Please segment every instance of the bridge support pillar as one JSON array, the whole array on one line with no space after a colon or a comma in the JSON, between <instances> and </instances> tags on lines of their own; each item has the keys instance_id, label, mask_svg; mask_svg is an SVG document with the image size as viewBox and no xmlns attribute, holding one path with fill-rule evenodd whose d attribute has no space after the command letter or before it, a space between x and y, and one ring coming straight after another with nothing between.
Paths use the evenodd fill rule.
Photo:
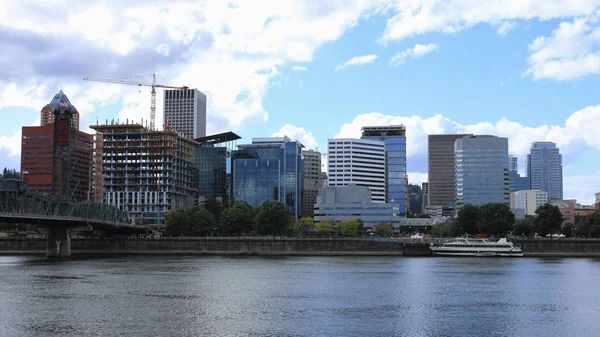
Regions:
<instances>
[{"instance_id":1,"label":"bridge support pillar","mask_svg":"<svg viewBox=\"0 0 600 337\"><path fill-rule=\"evenodd\" d=\"M68 229L52 228L48 228L47 241L46 258L62 258L71 256L71 243L70 234Z\"/></svg>"}]
</instances>

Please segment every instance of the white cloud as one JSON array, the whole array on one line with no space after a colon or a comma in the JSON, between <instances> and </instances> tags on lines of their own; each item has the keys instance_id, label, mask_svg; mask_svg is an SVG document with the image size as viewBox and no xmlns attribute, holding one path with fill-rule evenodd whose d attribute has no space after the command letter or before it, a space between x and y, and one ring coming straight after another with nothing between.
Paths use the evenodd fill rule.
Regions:
<instances>
[{"instance_id":1,"label":"white cloud","mask_svg":"<svg viewBox=\"0 0 600 337\"><path fill-rule=\"evenodd\" d=\"M0 136L0 150L6 149L9 157L16 157L20 158L21 148L21 129L20 129L11 136ZM0 166L2 166L1 162Z\"/></svg>"},{"instance_id":2,"label":"white cloud","mask_svg":"<svg viewBox=\"0 0 600 337\"><path fill-rule=\"evenodd\" d=\"M408 181L410 184L417 185L421 186L422 183L428 181L428 174L424 172L409 172L407 173L408 177Z\"/></svg>"},{"instance_id":3,"label":"white cloud","mask_svg":"<svg viewBox=\"0 0 600 337\"><path fill-rule=\"evenodd\" d=\"M81 77L121 78L141 74L156 73L169 79L173 83L197 88L208 94L208 133L238 128L249 123L268 119L268 113L263 106L263 99L268 89L280 75L280 68L290 63L307 62L312 60L314 51L323 44L337 39L348 29L354 26L369 11L370 1L354 0L332 4L316 2L265 0L257 2L187 1L174 1L120 2L108 5L99 1L73 2L66 1L61 7L53 4L22 1L4 1L0 13L0 42L3 46L0 64L12 64L16 58L20 60L19 67L4 67L0 88L3 106L29 106L38 109L48 101L59 87L64 87L67 94L82 114L82 119L95 121L95 116L85 116L96 107L124 100L124 106L118 118L128 117L132 119L149 118L149 91L142 89L143 98L137 99L140 94L137 89L124 86L82 82ZM65 25L39 25L50 16L60 16ZM157 125L161 125L162 107L157 105Z\"/></svg>"},{"instance_id":4,"label":"white cloud","mask_svg":"<svg viewBox=\"0 0 600 337\"><path fill-rule=\"evenodd\" d=\"M163 44L165 43L158 45L155 49L157 53L166 56L168 56L170 52L170 46L167 44Z\"/></svg>"},{"instance_id":5,"label":"white cloud","mask_svg":"<svg viewBox=\"0 0 600 337\"><path fill-rule=\"evenodd\" d=\"M272 134L273 137L279 137L286 136L290 137L290 139L298 141L304 145L306 149L315 149L319 146L315 136L310 132L306 131L303 127L298 127L290 124L286 124L280 128L280 130Z\"/></svg>"},{"instance_id":6,"label":"white cloud","mask_svg":"<svg viewBox=\"0 0 600 337\"><path fill-rule=\"evenodd\" d=\"M373 54L368 54L370 55L358 56L354 57L339 65L335 67L335 70L338 71L350 66L356 66L368 64L372 63L377 57L377 55Z\"/></svg>"},{"instance_id":7,"label":"white cloud","mask_svg":"<svg viewBox=\"0 0 600 337\"><path fill-rule=\"evenodd\" d=\"M579 179L569 173L571 166L586 153L596 154L600 149L597 132L600 127L600 105L584 108L574 113L565 121L564 125L543 125L535 127L526 126L503 118L496 122L484 122L473 124L461 124L439 114L428 118L417 116L403 117L386 115L374 112L359 115L350 123L343 124L335 138L358 138L361 134L361 127L372 125L395 125L402 124L406 126L407 142L407 170L409 174L409 178L413 183L423 178L423 174L427 171L427 146L429 134L455 134L459 133L490 134L509 138L509 152L519 157L519 167L524 170L526 154L530 151L531 142L540 141L551 141L556 143L563 155L563 162L565 174L564 180L565 198L574 198L587 202L593 195L590 191L594 189L600 192L600 179L588 179L586 190L578 188L578 184L569 184L568 180ZM589 172L577 173L586 176L595 176L597 168L587 168ZM410 178L411 173L415 179Z\"/></svg>"},{"instance_id":8,"label":"white cloud","mask_svg":"<svg viewBox=\"0 0 600 337\"><path fill-rule=\"evenodd\" d=\"M294 66L291 68L295 71L306 71L309 69L303 66Z\"/></svg>"},{"instance_id":9,"label":"white cloud","mask_svg":"<svg viewBox=\"0 0 600 337\"><path fill-rule=\"evenodd\" d=\"M529 46L531 54L528 59L529 67L523 76L531 76L536 80L542 79L567 80L600 73L600 48L600 11L597 15L577 18L570 22L562 22L552 33L549 37L539 36Z\"/></svg>"},{"instance_id":10,"label":"white cloud","mask_svg":"<svg viewBox=\"0 0 600 337\"><path fill-rule=\"evenodd\" d=\"M405 59L408 57L419 58L431 52L439 49L439 45L433 43L425 45L420 44L416 44L413 48L409 48L401 52L395 54L390 61L390 65L394 66L398 66L404 63Z\"/></svg>"},{"instance_id":11,"label":"white cloud","mask_svg":"<svg viewBox=\"0 0 600 337\"><path fill-rule=\"evenodd\" d=\"M574 17L594 13L598 6L598 0L557 0L553 1L541 0L507 0L503 1L491 0L480 0L476 1L464 0L432 0L428 1L414 0L399 0L388 2L380 7L382 11L387 13L392 12L393 16L387 20L386 28L381 39L382 42L404 39L413 36L431 32L454 33L481 23L497 25L507 20L537 20L542 21L559 18Z\"/></svg>"},{"instance_id":12,"label":"white cloud","mask_svg":"<svg viewBox=\"0 0 600 337\"><path fill-rule=\"evenodd\" d=\"M499 24L497 29L496 32L498 35L505 36L507 35L509 31L510 31L516 27L516 22L512 21L503 21L503 22Z\"/></svg>"}]
</instances>

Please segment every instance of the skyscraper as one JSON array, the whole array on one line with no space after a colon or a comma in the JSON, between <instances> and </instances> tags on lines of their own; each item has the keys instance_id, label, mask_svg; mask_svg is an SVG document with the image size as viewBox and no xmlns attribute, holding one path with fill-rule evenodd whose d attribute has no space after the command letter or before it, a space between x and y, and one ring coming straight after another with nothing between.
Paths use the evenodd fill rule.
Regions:
<instances>
[{"instance_id":1,"label":"skyscraper","mask_svg":"<svg viewBox=\"0 0 600 337\"><path fill-rule=\"evenodd\" d=\"M92 135L79 131L78 126L79 114L63 92L59 91L53 98L51 102L41 110L41 126L30 126L22 127L21 162L21 171L23 175L23 180L27 183L29 190L56 195L60 193L60 186L70 186L70 194L69 198L78 201L89 200L90 196L90 182L92 171L92 157L93 139ZM59 125L55 127L55 111L66 111L70 113L70 121L59 120ZM54 153L59 150L57 137L63 138L64 146L60 146L60 153ZM68 182L64 181L65 176L70 180Z\"/></svg>"},{"instance_id":2,"label":"skyscraper","mask_svg":"<svg viewBox=\"0 0 600 337\"><path fill-rule=\"evenodd\" d=\"M304 158L304 181L303 204L303 216L312 216L314 212L314 206L316 202L318 191L322 184L321 179L321 153L317 151L307 150L308 151L301 151Z\"/></svg>"},{"instance_id":3,"label":"skyscraper","mask_svg":"<svg viewBox=\"0 0 600 337\"><path fill-rule=\"evenodd\" d=\"M206 95L196 89L191 89L187 90L164 90L164 106L165 128L176 131L182 136L188 138L200 138L206 136L206 115L207 99Z\"/></svg>"},{"instance_id":4,"label":"skyscraper","mask_svg":"<svg viewBox=\"0 0 600 337\"><path fill-rule=\"evenodd\" d=\"M467 136L472 136L469 134L441 134L437 135L429 135L428 140L428 188L429 186L428 200L423 202L429 207L436 206L442 207L442 212L446 215L451 214L454 210L456 186L455 185L455 159L454 146L456 140Z\"/></svg>"},{"instance_id":5,"label":"skyscraper","mask_svg":"<svg viewBox=\"0 0 600 337\"><path fill-rule=\"evenodd\" d=\"M406 130L404 125L394 125L390 126L368 126L362 127L362 134L361 139L378 141L382 141L385 145L385 162L386 182L385 199L387 203L393 203L399 206L399 213L401 217L405 217L407 213L407 204L408 206L407 194L406 149Z\"/></svg>"},{"instance_id":6,"label":"skyscraper","mask_svg":"<svg viewBox=\"0 0 600 337\"><path fill-rule=\"evenodd\" d=\"M458 208L465 204L480 205L488 203L510 203L509 178L508 139L495 136L481 135L460 138L455 141L456 195L456 207Z\"/></svg>"},{"instance_id":7,"label":"skyscraper","mask_svg":"<svg viewBox=\"0 0 600 337\"><path fill-rule=\"evenodd\" d=\"M358 139L328 139L328 186L335 187L339 187L346 186L352 183L358 186L367 186L371 192L372 202L379 203L386 203L386 178L385 155L385 145L382 141Z\"/></svg>"},{"instance_id":8,"label":"skyscraper","mask_svg":"<svg viewBox=\"0 0 600 337\"><path fill-rule=\"evenodd\" d=\"M563 200L563 184L562 157L556 144L551 142L536 142L532 144L530 152L527 157L527 164L528 176L530 180L531 189L546 191L550 200Z\"/></svg>"},{"instance_id":9,"label":"skyscraper","mask_svg":"<svg viewBox=\"0 0 600 337\"><path fill-rule=\"evenodd\" d=\"M265 201L278 200L285 205L289 215L299 218L302 213L302 198L304 183L304 161L301 153L303 146L299 141L291 141L289 137L258 138L252 138L252 144L238 145L238 149L232 153L233 196L235 200L242 200L255 207L262 205Z\"/></svg>"},{"instance_id":10,"label":"skyscraper","mask_svg":"<svg viewBox=\"0 0 600 337\"><path fill-rule=\"evenodd\" d=\"M511 154L509 154L509 170L517 172L518 170L518 158L515 156Z\"/></svg>"},{"instance_id":11,"label":"skyscraper","mask_svg":"<svg viewBox=\"0 0 600 337\"><path fill-rule=\"evenodd\" d=\"M43 107L40 113L40 126L49 126L54 124L54 111L60 107L67 107L74 111L71 121L71 125L75 130L79 130L79 113L75 107L71 103L67 96L66 96L61 89L53 98L50 103Z\"/></svg>"}]
</instances>

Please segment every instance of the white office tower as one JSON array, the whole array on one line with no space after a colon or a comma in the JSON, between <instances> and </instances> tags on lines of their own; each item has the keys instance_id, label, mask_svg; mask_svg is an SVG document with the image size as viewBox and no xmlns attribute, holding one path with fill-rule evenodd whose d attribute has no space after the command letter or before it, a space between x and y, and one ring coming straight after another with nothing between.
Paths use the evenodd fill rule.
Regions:
<instances>
[{"instance_id":1,"label":"white office tower","mask_svg":"<svg viewBox=\"0 0 600 337\"><path fill-rule=\"evenodd\" d=\"M328 185L332 187L336 187L346 186L351 183L357 186L365 186L370 189L373 203L385 203L386 180L385 179L385 146L384 142L380 141L356 139L328 139Z\"/></svg>"},{"instance_id":2,"label":"white office tower","mask_svg":"<svg viewBox=\"0 0 600 337\"><path fill-rule=\"evenodd\" d=\"M186 90L164 90L164 123L166 127L177 132L182 136L188 138L200 138L206 136L206 115L207 99L206 95L196 89L190 89Z\"/></svg>"}]
</instances>

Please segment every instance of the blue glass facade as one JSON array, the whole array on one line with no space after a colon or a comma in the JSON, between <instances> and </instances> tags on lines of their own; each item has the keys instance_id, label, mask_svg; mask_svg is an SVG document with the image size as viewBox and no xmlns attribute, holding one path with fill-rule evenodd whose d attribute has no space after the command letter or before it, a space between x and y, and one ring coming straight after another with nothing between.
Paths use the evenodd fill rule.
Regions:
<instances>
[{"instance_id":1,"label":"blue glass facade","mask_svg":"<svg viewBox=\"0 0 600 337\"><path fill-rule=\"evenodd\" d=\"M299 218L302 210L302 196L304 185L304 161L301 154L302 144L285 137L283 138L263 138L253 139L253 143L248 145L238 145L238 150L233 151L232 158L233 192L234 199L244 201L255 207L262 205L265 201L278 200L285 205L290 215Z\"/></svg>"},{"instance_id":2,"label":"blue glass facade","mask_svg":"<svg viewBox=\"0 0 600 337\"><path fill-rule=\"evenodd\" d=\"M194 162L193 166L198 172L198 195L208 200L223 200L226 196L226 174L227 148L223 147L202 146L198 145L195 150Z\"/></svg>"},{"instance_id":3,"label":"blue glass facade","mask_svg":"<svg viewBox=\"0 0 600 337\"><path fill-rule=\"evenodd\" d=\"M362 139L379 141L383 141L385 145L386 159L386 202L398 205L400 217L405 217L407 210L407 191L406 168L406 138L404 126L383 126L381 127L362 127Z\"/></svg>"},{"instance_id":4,"label":"blue glass facade","mask_svg":"<svg viewBox=\"0 0 600 337\"><path fill-rule=\"evenodd\" d=\"M532 146L530 153L527 158L528 177L530 177L531 189L540 190L547 192L550 200L563 200L563 184L562 157L555 143L549 142L535 142Z\"/></svg>"},{"instance_id":5,"label":"blue glass facade","mask_svg":"<svg viewBox=\"0 0 600 337\"><path fill-rule=\"evenodd\" d=\"M466 204L481 205L488 203L510 203L509 179L508 139L494 136L471 136L457 139L455 143L455 157L456 205L457 209Z\"/></svg>"},{"instance_id":6,"label":"blue glass facade","mask_svg":"<svg viewBox=\"0 0 600 337\"><path fill-rule=\"evenodd\" d=\"M509 183L510 181L509 190L510 192L514 192L524 190L529 190L530 188L530 182L529 177L522 177L515 171L510 170L512 171L509 171Z\"/></svg>"}]
</instances>

